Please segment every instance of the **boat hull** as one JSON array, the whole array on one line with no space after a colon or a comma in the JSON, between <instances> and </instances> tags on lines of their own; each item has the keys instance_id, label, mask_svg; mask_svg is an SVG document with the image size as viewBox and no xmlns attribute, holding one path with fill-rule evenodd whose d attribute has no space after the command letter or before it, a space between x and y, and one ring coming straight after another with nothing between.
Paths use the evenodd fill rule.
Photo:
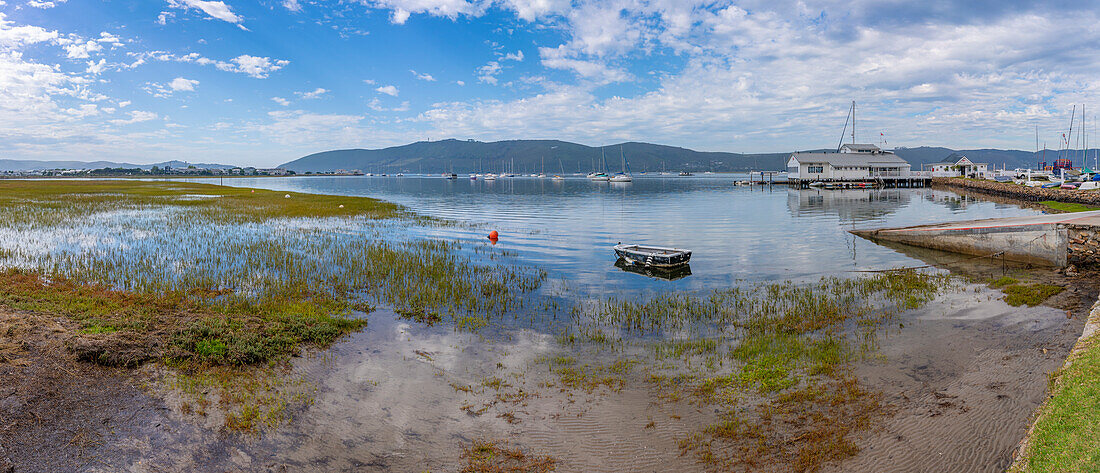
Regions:
<instances>
[{"instance_id":1,"label":"boat hull","mask_svg":"<svg viewBox=\"0 0 1100 473\"><path fill-rule=\"evenodd\" d=\"M672 268L688 264L691 257L691 251L685 250L666 248L646 248L634 246L616 246L615 251L616 255L625 262L629 264L641 266L661 268ZM663 251L648 251L653 249Z\"/></svg>"}]
</instances>

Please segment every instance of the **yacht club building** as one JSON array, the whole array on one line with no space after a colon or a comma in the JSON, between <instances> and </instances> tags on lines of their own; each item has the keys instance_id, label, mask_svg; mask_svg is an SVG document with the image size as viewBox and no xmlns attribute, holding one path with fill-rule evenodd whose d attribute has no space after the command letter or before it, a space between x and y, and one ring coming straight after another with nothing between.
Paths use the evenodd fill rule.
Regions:
<instances>
[{"instance_id":1,"label":"yacht club building","mask_svg":"<svg viewBox=\"0 0 1100 473\"><path fill-rule=\"evenodd\" d=\"M788 174L788 181L805 188L814 183L844 186L848 184L863 183L871 183L885 187L922 187L928 185L930 178L923 173L911 171L911 165L891 151L883 150L872 144L845 144L836 152L797 152L792 154L787 162Z\"/></svg>"}]
</instances>

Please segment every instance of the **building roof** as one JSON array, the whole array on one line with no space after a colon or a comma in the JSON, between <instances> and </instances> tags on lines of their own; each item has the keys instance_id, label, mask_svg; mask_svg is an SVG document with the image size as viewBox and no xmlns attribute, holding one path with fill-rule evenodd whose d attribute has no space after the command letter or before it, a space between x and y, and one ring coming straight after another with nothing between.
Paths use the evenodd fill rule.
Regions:
<instances>
[{"instance_id":1,"label":"building roof","mask_svg":"<svg viewBox=\"0 0 1100 473\"><path fill-rule=\"evenodd\" d=\"M828 163L834 167L841 166L891 165L908 165L909 163L892 152L885 152L877 154L861 153L828 153L813 152L809 153L795 153L790 156L801 163L814 162Z\"/></svg>"},{"instance_id":2,"label":"building roof","mask_svg":"<svg viewBox=\"0 0 1100 473\"><path fill-rule=\"evenodd\" d=\"M927 165L956 165L965 160L971 165L985 165L988 163L980 163L971 161L968 157L957 153L953 153L945 158L941 162L930 163Z\"/></svg>"},{"instance_id":3,"label":"building roof","mask_svg":"<svg viewBox=\"0 0 1100 473\"><path fill-rule=\"evenodd\" d=\"M840 149L848 149L853 151L862 152L869 152L878 151L881 149L877 146L872 144L843 144Z\"/></svg>"}]
</instances>

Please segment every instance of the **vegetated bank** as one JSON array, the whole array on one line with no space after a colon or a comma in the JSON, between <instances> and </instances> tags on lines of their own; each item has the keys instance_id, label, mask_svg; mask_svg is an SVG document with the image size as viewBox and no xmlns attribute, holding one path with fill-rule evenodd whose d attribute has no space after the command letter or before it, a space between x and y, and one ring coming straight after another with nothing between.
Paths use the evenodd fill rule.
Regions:
<instances>
[{"instance_id":1,"label":"vegetated bank","mask_svg":"<svg viewBox=\"0 0 1100 473\"><path fill-rule=\"evenodd\" d=\"M1100 472L1100 300L1092 308L1082 335L1067 358L1062 368L1050 376L1050 396L1040 408L1035 421L1022 443L1019 454L1009 471L1014 473L1051 472Z\"/></svg>"},{"instance_id":2,"label":"vegetated bank","mask_svg":"<svg viewBox=\"0 0 1100 473\"><path fill-rule=\"evenodd\" d=\"M0 364L7 364L2 385L23 386L9 395L35 398L32 369L42 360L76 359L107 367L135 368L151 362L170 368L169 384L193 397L184 408L202 413L212 405L225 409L225 428L248 431L279 424L287 405L300 395L278 379L278 368L307 347L323 348L367 323L362 314L382 303L414 318L430 320L461 316L484 318L516 306L522 294L537 289L545 275L529 267L480 264L458 254L459 243L395 237L404 226L447 224L415 215L395 205L369 198L302 194L181 182L35 180L0 182L0 346ZM63 370L84 370L78 364Z\"/></svg>"}]
</instances>

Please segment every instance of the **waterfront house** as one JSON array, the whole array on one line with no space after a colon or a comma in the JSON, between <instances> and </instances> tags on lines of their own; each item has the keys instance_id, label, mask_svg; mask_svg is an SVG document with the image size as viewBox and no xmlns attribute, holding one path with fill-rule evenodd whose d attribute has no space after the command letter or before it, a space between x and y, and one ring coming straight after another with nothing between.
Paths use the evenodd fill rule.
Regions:
<instances>
[{"instance_id":1,"label":"waterfront house","mask_svg":"<svg viewBox=\"0 0 1100 473\"><path fill-rule=\"evenodd\" d=\"M988 171L988 165L985 163L974 163L965 156L957 154L952 154L940 162L925 165L932 173L933 177L954 177L983 178L987 177Z\"/></svg>"},{"instance_id":2,"label":"waterfront house","mask_svg":"<svg viewBox=\"0 0 1100 473\"><path fill-rule=\"evenodd\" d=\"M883 150L872 144L846 144L841 147L839 152L797 152L792 154L787 162L788 178L804 181L869 181L885 178L909 178L911 165L891 151Z\"/></svg>"}]
</instances>

